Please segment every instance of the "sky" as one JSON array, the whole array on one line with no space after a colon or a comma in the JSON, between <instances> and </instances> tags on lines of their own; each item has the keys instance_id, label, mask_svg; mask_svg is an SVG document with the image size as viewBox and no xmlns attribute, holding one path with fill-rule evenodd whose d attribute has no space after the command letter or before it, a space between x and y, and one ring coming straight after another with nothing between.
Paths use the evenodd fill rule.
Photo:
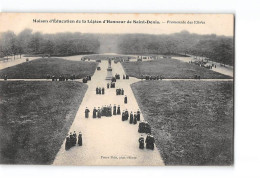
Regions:
<instances>
[{"instance_id":1,"label":"sky","mask_svg":"<svg viewBox=\"0 0 260 179\"><path fill-rule=\"evenodd\" d=\"M185 30L191 33L204 34L212 34L229 36L233 36L234 28L234 18L233 14L110 14L80 13L0 13L0 32L4 32L10 30L17 34L26 28L30 28L35 32L49 33L66 32L98 33L112 33L114 34L133 33L162 34L171 34ZM74 20L74 23L53 23L52 19L61 20ZM134 23L134 21L146 21L152 22L150 21L157 22L152 24ZM107 23L106 20L115 21L125 21L125 23ZM100 21L103 23L83 23L83 20L88 21ZM32 20L44 20L46 23L36 23ZM177 21L182 22L181 24L176 24ZM82 23L76 23L77 19ZM128 20L132 23L127 23ZM196 20L197 24L194 24Z\"/></svg>"}]
</instances>

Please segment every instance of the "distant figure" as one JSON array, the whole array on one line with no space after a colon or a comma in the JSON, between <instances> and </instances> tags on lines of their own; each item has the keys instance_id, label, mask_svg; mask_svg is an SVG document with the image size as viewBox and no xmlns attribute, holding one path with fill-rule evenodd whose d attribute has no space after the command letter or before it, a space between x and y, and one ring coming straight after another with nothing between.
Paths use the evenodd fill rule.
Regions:
<instances>
[{"instance_id":1,"label":"distant figure","mask_svg":"<svg viewBox=\"0 0 260 179\"><path fill-rule=\"evenodd\" d=\"M154 137L149 134L148 134L145 141L146 143L146 149L149 149L154 150L154 141L155 143Z\"/></svg>"},{"instance_id":2,"label":"distant figure","mask_svg":"<svg viewBox=\"0 0 260 179\"><path fill-rule=\"evenodd\" d=\"M98 94L99 90L97 86L96 89L96 94Z\"/></svg>"},{"instance_id":3,"label":"distant figure","mask_svg":"<svg viewBox=\"0 0 260 179\"><path fill-rule=\"evenodd\" d=\"M107 89L109 89L109 83L107 83Z\"/></svg>"},{"instance_id":4,"label":"distant figure","mask_svg":"<svg viewBox=\"0 0 260 179\"><path fill-rule=\"evenodd\" d=\"M125 113L125 120L128 120L129 116L128 110L126 108Z\"/></svg>"},{"instance_id":5,"label":"distant figure","mask_svg":"<svg viewBox=\"0 0 260 179\"><path fill-rule=\"evenodd\" d=\"M127 96L125 96L124 99L124 103L127 104Z\"/></svg>"},{"instance_id":6,"label":"distant figure","mask_svg":"<svg viewBox=\"0 0 260 179\"><path fill-rule=\"evenodd\" d=\"M133 122L133 115L132 110L130 114L130 119L129 123L132 124Z\"/></svg>"},{"instance_id":7,"label":"distant figure","mask_svg":"<svg viewBox=\"0 0 260 179\"><path fill-rule=\"evenodd\" d=\"M90 112L88 108L86 106L85 113L85 118L88 118L89 116L89 112Z\"/></svg>"},{"instance_id":8,"label":"distant figure","mask_svg":"<svg viewBox=\"0 0 260 179\"><path fill-rule=\"evenodd\" d=\"M70 132L70 141L69 139L70 143L70 147L74 146L74 138L72 132Z\"/></svg>"},{"instance_id":9,"label":"distant figure","mask_svg":"<svg viewBox=\"0 0 260 179\"><path fill-rule=\"evenodd\" d=\"M6 81L8 77L6 76L8 75L4 75L4 80Z\"/></svg>"},{"instance_id":10,"label":"distant figure","mask_svg":"<svg viewBox=\"0 0 260 179\"><path fill-rule=\"evenodd\" d=\"M118 114L116 112L116 105L114 105L113 110L113 115L114 115Z\"/></svg>"},{"instance_id":11,"label":"distant figure","mask_svg":"<svg viewBox=\"0 0 260 179\"><path fill-rule=\"evenodd\" d=\"M74 130L73 137L74 141L73 142L74 147L75 146L77 142L77 135L75 131Z\"/></svg>"},{"instance_id":12,"label":"distant figure","mask_svg":"<svg viewBox=\"0 0 260 179\"><path fill-rule=\"evenodd\" d=\"M79 132L78 139L78 145L81 146L82 146L82 134L83 133Z\"/></svg>"},{"instance_id":13,"label":"distant figure","mask_svg":"<svg viewBox=\"0 0 260 179\"><path fill-rule=\"evenodd\" d=\"M137 121L140 121L140 110L138 108L137 115Z\"/></svg>"},{"instance_id":14,"label":"distant figure","mask_svg":"<svg viewBox=\"0 0 260 179\"><path fill-rule=\"evenodd\" d=\"M65 150L69 150L71 146L70 143L70 138L69 133L66 137Z\"/></svg>"},{"instance_id":15,"label":"distant figure","mask_svg":"<svg viewBox=\"0 0 260 179\"><path fill-rule=\"evenodd\" d=\"M96 118L96 113L97 111L95 107L94 106L93 113L93 118Z\"/></svg>"},{"instance_id":16,"label":"distant figure","mask_svg":"<svg viewBox=\"0 0 260 179\"><path fill-rule=\"evenodd\" d=\"M142 134L139 139L139 149L144 149L144 138Z\"/></svg>"},{"instance_id":17,"label":"distant figure","mask_svg":"<svg viewBox=\"0 0 260 179\"><path fill-rule=\"evenodd\" d=\"M122 87L121 91L121 95L124 95L124 89Z\"/></svg>"},{"instance_id":18,"label":"distant figure","mask_svg":"<svg viewBox=\"0 0 260 179\"><path fill-rule=\"evenodd\" d=\"M133 124L137 124L137 117L136 113L134 113Z\"/></svg>"},{"instance_id":19,"label":"distant figure","mask_svg":"<svg viewBox=\"0 0 260 179\"><path fill-rule=\"evenodd\" d=\"M101 113L100 106L97 111L97 117L100 118L101 118Z\"/></svg>"},{"instance_id":20,"label":"distant figure","mask_svg":"<svg viewBox=\"0 0 260 179\"><path fill-rule=\"evenodd\" d=\"M109 115L111 118L112 114L112 107L110 103L109 108Z\"/></svg>"},{"instance_id":21,"label":"distant figure","mask_svg":"<svg viewBox=\"0 0 260 179\"><path fill-rule=\"evenodd\" d=\"M122 121L125 121L125 111L123 111L122 114L122 119L121 117Z\"/></svg>"},{"instance_id":22,"label":"distant figure","mask_svg":"<svg viewBox=\"0 0 260 179\"><path fill-rule=\"evenodd\" d=\"M102 88L102 94L105 94L105 90L106 89Z\"/></svg>"},{"instance_id":23,"label":"distant figure","mask_svg":"<svg viewBox=\"0 0 260 179\"><path fill-rule=\"evenodd\" d=\"M120 105L118 105L117 111L117 115L120 115L121 113L120 109Z\"/></svg>"}]
</instances>

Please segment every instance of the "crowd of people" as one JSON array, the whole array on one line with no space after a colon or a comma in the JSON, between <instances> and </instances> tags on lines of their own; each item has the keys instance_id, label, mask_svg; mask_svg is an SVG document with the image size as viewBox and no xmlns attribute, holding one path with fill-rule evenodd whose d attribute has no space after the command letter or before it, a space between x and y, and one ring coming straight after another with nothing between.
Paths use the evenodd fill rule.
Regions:
<instances>
[{"instance_id":1,"label":"crowd of people","mask_svg":"<svg viewBox=\"0 0 260 179\"><path fill-rule=\"evenodd\" d=\"M122 87L121 89L119 88L117 89L116 90L116 95L124 95L124 89Z\"/></svg>"},{"instance_id":2,"label":"crowd of people","mask_svg":"<svg viewBox=\"0 0 260 179\"><path fill-rule=\"evenodd\" d=\"M74 131L73 135L71 131L70 134L67 135L65 145L65 150L69 150L71 147L76 146L77 142L78 144L78 146L82 146L83 142L82 141L82 134L83 133L79 132L78 138L76 132Z\"/></svg>"},{"instance_id":3,"label":"crowd of people","mask_svg":"<svg viewBox=\"0 0 260 179\"><path fill-rule=\"evenodd\" d=\"M100 87L96 87L96 94L100 94L104 95L105 94L105 90L103 86L102 88Z\"/></svg>"},{"instance_id":4,"label":"crowd of people","mask_svg":"<svg viewBox=\"0 0 260 179\"><path fill-rule=\"evenodd\" d=\"M123 111L122 114L122 121L127 121L129 118L129 123L132 124L137 124L138 121L140 121L140 110L139 110L133 114L132 110L129 115L129 113L127 109Z\"/></svg>"},{"instance_id":5,"label":"crowd of people","mask_svg":"<svg viewBox=\"0 0 260 179\"><path fill-rule=\"evenodd\" d=\"M86 82L91 81L91 76L87 76L83 78L82 81L84 83L88 83Z\"/></svg>"},{"instance_id":6,"label":"crowd of people","mask_svg":"<svg viewBox=\"0 0 260 179\"><path fill-rule=\"evenodd\" d=\"M123 79L129 79L129 75L123 75Z\"/></svg>"},{"instance_id":7,"label":"crowd of people","mask_svg":"<svg viewBox=\"0 0 260 179\"><path fill-rule=\"evenodd\" d=\"M115 82L110 82L112 83L107 83L107 89L111 88L115 88Z\"/></svg>"},{"instance_id":8,"label":"crowd of people","mask_svg":"<svg viewBox=\"0 0 260 179\"><path fill-rule=\"evenodd\" d=\"M201 79L200 75L195 75L194 77L195 79L199 79L200 80Z\"/></svg>"},{"instance_id":9,"label":"crowd of people","mask_svg":"<svg viewBox=\"0 0 260 179\"><path fill-rule=\"evenodd\" d=\"M163 78L163 77L161 74L160 76L158 75L154 76L156 75L141 75L141 79L144 80L142 79L149 80L162 80Z\"/></svg>"},{"instance_id":10,"label":"crowd of people","mask_svg":"<svg viewBox=\"0 0 260 179\"><path fill-rule=\"evenodd\" d=\"M110 117L118 115L121 115L121 120L124 121L129 121L129 124L131 124L135 125L139 123L138 130L139 133L143 133L147 134L146 139L142 134L138 140L139 142L139 148L141 149L145 149L143 148L154 150L154 146L155 140L153 136L151 134L151 128L150 126L147 122L139 120L141 116L139 108L136 112L131 111L130 113L127 109L122 111L122 114L121 111L120 105L118 105L114 104L113 107L110 103L110 105L106 105L98 108L94 107L92 115L93 118L100 118L103 116ZM78 143L79 146L83 145L82 144L82 135L80 132L78 138L77 139L77 135L74 130L74 134L70 133L70 135L66 137L66 150L67 150L74 146ZM115 88L115 85L116 81L120 79L120 76L121 75L117 74L112 78L111 82L107 83L107 89L111 88ZM123 88L118 88L114 91L116 91L116 95L125 95L123 101L124 99L124 104L128 104L128 99ZM162 79L162 76L149 76L147 75L142 77L142 79L151 80L157 80ZM96 87L96 94L105 94L105 90L104 87ZM90 111L86 106L85 111L85 118L89 118L90 117L89 112L90 114ZM87 77L83 78L83 82L88 82L86 81L91 80L91 78ZM122 75L123 79L129 79L129 75Z\"/></svg>"},{"instance_id":11,"label":"crowd of people","mask_svg":"<svg viewBox=\"0 0 260 179\"><path fill-rule=\"evenodd\" d=\"M113 108L111 104L107 106L106 105L101 107L102 108L98 107L99 108L94 107L92 115L93 118L101 118L102 116L111 117L113 115L121 115L121 111L120 106L119 104L118 106L114 105ZM89 114L90 110L86 107L85 112L85 118L89 118Z\"/></svg>"},{"instance_id":12,"label":"crowd of people","mask_svg":"<svg viewBox=\"0 0 260 179\"><path fill-rule=\"evenodd\" d=\"M147 133L145 134L151 133L151 128L149 124L145 121L144 122L140 122L138 128L138 132L141 133Z\"/></svg>"},{"instance_id":13,"label":"crowd of people","mask_svg":"<svg viewBox=\"0 0 260 179\"><path fill-rule=\"evenodd\" d=\"M144 142L144 138L143 135L141 135L138 141L139 141L139 147L140 149L144 149L144 143L146 143L146 149L149 149L154 150L154 146L155 140L153 136L149 134L148 134Z\"/></svg>"},{"instance_id":14,"label":"crowd of people","mask_svg":"<svg viewBox=\"0 0 260 179\"><path fill-rule=\"evenodd\" d=\"M120 79L120 75L116 73L115 77L116 79Z\"/></svg>"},{"instance_id":15,"label":"crowd of people","mask_svg":"<svg viewBox=\"0 0 260 179\"><path fill-rule=\"evenodd\" d=\"M212 63L213 64L209 64L208 61L204 61L202 60L200 61L189 61L189 63L197 65L201 67L203 67L209 69L216 68L217 66L216 65Z\"/></svg>"},{"instance_id":16,"label":"crowd of people","mask_svg":"<svg viewBox=\"0 0 260 179\"><path fill-rule=\"evenodd\" d=\"M61 75L57 77L58 76L52 75L52 76L48 74L46 75L46 79L52 79L52 81L68 81L70 79L71 80L75 80L76 78L76 76L74 74L69 76L70 75Z\"/></svg>"}]
</instances>

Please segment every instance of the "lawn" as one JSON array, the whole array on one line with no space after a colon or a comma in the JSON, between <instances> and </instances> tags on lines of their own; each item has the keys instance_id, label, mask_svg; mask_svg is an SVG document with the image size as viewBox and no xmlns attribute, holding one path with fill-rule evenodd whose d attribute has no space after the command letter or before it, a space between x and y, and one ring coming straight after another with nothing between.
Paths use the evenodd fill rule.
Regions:
<instances>
[{"instance_id":1,"label":"lawn","mask_svg":"<svg viewBox=\"0 0 260 179\"><path fill-rule=\"evenodd\" d=\"M124 62L122 63L123 67L128 75L133 77L140 78L142 74L151 76L156 75L161 75L165 78L174 79L190 79L194 78L195 75L199 75L202 79L228 79L232 77L230 77L213 71L205 68L204 67L200 67L194 64L191 64L174 59L160 59L156 60L141 62Z\"/></svg>"},{"instance_id":2,"label":"lawn","mask_svg":"<svg viewBox=\"0 0 260 179\"><path fill-rule=\"evenodd\" d=\"M156 139L157 146L166 165L233 165L233 116L233 81L228 81L224 82L216 81L209 82L203 81L145 81L136 83L131 86L146 120L152 125L152 132Z\"/></svg>"},{"instance_id":3,"label":"lawn","mask_svg":"<svg viewBox=\"0 0 260 179\"><path fill-rule=\"evenodd\" d=\"M52 163L64 140L74 119L79 106L87 89L87 85L77 82L67 81L69 82L26 82L18 81L8 82L0 82L0 138L1 142L0 151L0 163L3 164L53 164Z\"/></svg>"},{"instance_id":4,"label":"lawn","mask_svg":"<svg viewBox=\"0 0 260 179\"><path fill-rule=\"evenodd\" d=\"M11 79L45 79L48 73L50 76L54 75L57 77L61 75L70 75L68 76L75 74L76 78L82 78L88 75L93 75L95 71L97 64L96 62L89 62L75 61L65 60L58 58L40 58L35 60L20 64L19 64L15 66L4 69L0 71L0 76L2 79L5 74Z\"/></svg>"}]
</instances>

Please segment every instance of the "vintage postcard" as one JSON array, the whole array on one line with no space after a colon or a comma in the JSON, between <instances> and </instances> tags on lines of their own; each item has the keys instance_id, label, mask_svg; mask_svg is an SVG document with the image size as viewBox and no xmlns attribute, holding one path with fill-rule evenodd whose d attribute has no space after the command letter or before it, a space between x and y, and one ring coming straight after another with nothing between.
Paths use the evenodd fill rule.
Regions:
<instances>
[{"instance_id":1,"label":"vintage postcard","mask_svg":"<svg viewBox=\"0 0 260 179\"><path fill-rule=\"evenodd\" d=\"M0 160L0 164L18 164L86 166L172 166L176 165L195 166L233 166L234 159L234 14L107 14L85 13L0 13Z\"/></svg>"}]
</instances>

